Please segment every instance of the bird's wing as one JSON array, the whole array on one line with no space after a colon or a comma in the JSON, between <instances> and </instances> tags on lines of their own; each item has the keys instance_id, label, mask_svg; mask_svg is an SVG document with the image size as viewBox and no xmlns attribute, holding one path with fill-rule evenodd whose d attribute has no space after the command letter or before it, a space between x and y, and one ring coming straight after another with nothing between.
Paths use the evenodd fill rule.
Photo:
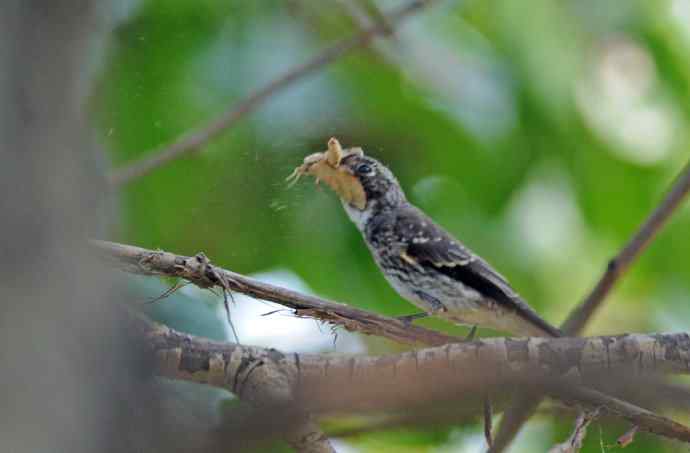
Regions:
<instances>
[{"instance_id":1,"label":"bird's wing","mask_svg":"<svg viewBox=\"0 0 690 453\"><path fill-rule=\"evenodd\" d=\"M396 237L406 244L403 258L423 266L433 266L436 270L489 297L505 307L515 310L517 314L551 335L559 336L560 332L541 318L513 289L505 278L491 267L486 261L476 255L416 208L411 206L401 211L396 223Z\"/></svg>"},{"instance_id":2,"label":"bird's wing","mask_svg":"<svg viewBox=\"0 0 690 453\"><path fill-rule=\"evenodd\" d=\"M478 259L475 255L444 230L439 227L423 213L411 205L400 210L396 219L394 232L398 241L406 245L407 253L417 261L432 264L438 267L444 266L453 267L460 265L464 266Z\"/></svg>"}]
</instances>

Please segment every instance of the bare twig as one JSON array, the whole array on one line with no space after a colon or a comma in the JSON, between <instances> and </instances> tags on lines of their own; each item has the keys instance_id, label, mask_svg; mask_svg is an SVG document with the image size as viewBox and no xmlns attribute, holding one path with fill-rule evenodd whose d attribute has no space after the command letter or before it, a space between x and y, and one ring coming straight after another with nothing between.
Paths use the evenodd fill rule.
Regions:
<instances>
[{"instance_id":1,"label":"bare twig","mask_svg":"<svg viewBox=\"0 0 690 453\"><path fill-rule=\"evenodd\" d=\"M178 282L177 282L161 294L157 296L151 298L144 302L146 304L152 304L164 299L168 297L189 284L189 282Z\"/></svg>"},{"instance_id":2,"label":"bare twig","mask_svg":"<svg viewBox=\"0 0 690 453\"><path fill-rule=\"evenodd\" d=\"M687 427L678 423L672 421L667 418L630 404L620 400L606 396L597 391L580 387L576 387L573 393L573 397L581 401L585 401L604 412L624 418L644 430L651 433L674 439L682 440L690 432ZM690 443L690 439L683 441Z\"/></svg>"},{"instance_id":3,"label":"bare twig","mask_svg":"<svg viewBox=\"0 0 690 453\"><path fill-rule=\"evenodd\" d=\"M626 447L632 443L639 428L638 426L634 425L632 428L622 435L617 439L617 444L622 448Z\"/></svg>"},{"instance_id":4,"label":"bare twig","mask_svg":"<svg viewBox=\"0 0 690 453\"><path fill-rule=\"evenodd\" d=\"M574 430L570 437L564 442L553 447L548 453L576 453L580 451L588 426L598 415L598 411L594 411L592 412L583 412L577 417Z\"/></svg>"},{"instance_id":5,"label":"bare twig","mask_svg":"<svg viewBox=\"0 0 690 453\"><path fill-rule=\"evenodd\" d=\"M199 130L186 135L174 143L148 152L146 157L111 172L108 177L111 184L117 186L125 184L201 147L220 134L233 126L242 118L253 111L274 95L296 82L334 62L341 57L354 50L368 45L375 37L389 33L389 25L398 23L407 17L421 10L435 0L411 0L410 2L386 15L386 21L381 21L326 49L306 62L297 66L239 102L206 126Z\"/></svg>"},{"instance_id":6,"label":"bare twig","mask_svg":"<svg viewBox=\"0 0 690 453\"><path fill-rule=\"evenodd\" d=\"M484 395L483 407L484 433L485 439L489 448L493 445L492 426L492 407L490 398L488 394Z\"/></svg>"},{"instance_id":7,"label":"bare twig","mask_svg":"<svg viewBox=\"0 0 690 453\"><path fill-rule=\"evenodd\" d=\"M510 444L517 434L522 426L531 416L536 410L542 400L542 397L531 395L517 395L510 407L505 410L503 417L500 423L492 446L487 453L500 453Z\"/></svg>"},{"instance_id":8,"label":"bare twig","mask_svg":"<svg viewBox=\"0 0 690 453\"><path fill-rule=\"evenodd\" d=\"M573 310L567 319L562 325L562 330L568 335L573 335L581 332L584 327L622 275L639 256L654 238L690 191L690 161L682 171L666 196L661 203L648 218L619 254L610 261L605 272L584 302Z\"/></svg>"},{"instance_id":9,"label":"bare twig","mask_svg":"<svg viewBox=\"0 0 690 453\"><path fill-rule=\"evenodd\" d=\"M353 418L348 426L340 426L329 429L329 436L345 439L351 437L355 438L368 434L387 431L447 427L456 427L476 422L476 415L464 413L457 410L457 406L451 406L441 411L430 409L426 411L417 410L412 413L396 414L389 414L385 416L372 417L365 414L360 418ZM536 415L543 418L550 417L559 420L567 418L576 418L581 412L577 406L560 404L556 403L552 405L541 405ZM602 425L613 424L612 428L617 428L620 423L620 418L603 412L598 420ZM493 405L500 410L505 406L505 401L501 401ZM676 406L672 403L668 408L672 410ZM654 392L657 388L650 388L650 393ZM686 397L690 394L686 391Z\"/></svg>"},{"instance_id":10,"label":"bare twig","mask_svg":"<svg viewBox=\"0 0 690 453\"><path fill-rule=\"evenodd\" d=\"M128 245L102 241L92 241L98 250L109 259L113 259L117 267L129 272L148 275L162 275L183 278L202 288L220 287L223 291L235 291L256 298L274 302L293 309L297 316L310 317L344 327L348 330L385 337L394 341L411 344L441 345L464 340L407 323L402 321L320 298L303 294L256 280L213 265L203 254L188 257L161 251L155 251Z\"/></svg>"},{"instance_id":11,"label":"bare twig","mask_svg":"<svg viewBox=\"0 0 690 453\"><path fill-rule=\"evenodd\" d=\"M575 335L581 332L619 279L650 243L675 211L690 191L690 161L683 169L666 196L617 256L610 260L606 270L593 289L583 302L572 311L561 327L565 335ZM540 401L538 397L518 397L514 405L507 410L497 433L494 446L490 451L496 453L503 451L514 438L521 427L536 409Z\"/></svg>"}]
</instances>

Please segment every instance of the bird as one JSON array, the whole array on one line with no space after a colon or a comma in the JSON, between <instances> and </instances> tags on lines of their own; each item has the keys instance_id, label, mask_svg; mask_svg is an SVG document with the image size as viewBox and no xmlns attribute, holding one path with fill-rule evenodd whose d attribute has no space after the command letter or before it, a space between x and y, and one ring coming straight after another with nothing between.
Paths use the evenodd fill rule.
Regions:
<instances>
[{"instance_id":1,"label":"bird","mask_svg":"<svg viewBox=\"0 0 690 453\"><path fill-rule=\"evenodd\" d=\"M324 179L340 197L345 212L360 232L374 260L385 278L400 296L421 308L424 312L401 318L407 322L430 315L438 316L463 325L486 327L520 336L557 337L562 335L561 331L540 317L537 313L488 262L472 251L408 200L396 177L383 163L367 155L359 148L354 148L331 159L337 166L337 173L345 175L334 184L333 177ZM358 186L345 190L343 181L346 175L348 184ZM329 147L339 148L339 143L332 138ZM328 154L320 153L312 163L322 155L325 161ZM361 196L352 196L357 191Z\"/></svg>"}]
</instances>

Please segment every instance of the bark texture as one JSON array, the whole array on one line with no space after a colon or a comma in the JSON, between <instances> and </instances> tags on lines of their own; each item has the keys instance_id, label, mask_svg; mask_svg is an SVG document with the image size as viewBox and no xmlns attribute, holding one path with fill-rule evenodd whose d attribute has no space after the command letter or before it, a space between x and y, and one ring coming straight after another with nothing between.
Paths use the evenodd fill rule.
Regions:
<instances>
[{"instance_id":1,"label":"bark texture","mask_svg":"<svg viewBox=\"0 0 690 453\"><path fill-rule=\"evenodd\" d=\"M608 413L625 419L650 432L690 442L690 430L682 425L625 402L586 388L582 384L593 385L601 379L624 379L628 376L641 376L662 373L687 373L690 342L687 334L630 335L588 338L535 338L519 340L501 338L454 344L378 357L345 355L334 357L315 354L285 354L277 350L215 342L186 335L160 325L153 327L140 317L141 329L148 330L148 343L156 355L160 373L170 378L188 380L224 388L259 407L277 405L296 408L311 413L406 410L415 407L481 398L487 391L542 391L562 400L592 408L600 407Z\"/></svg>"}]
</instances>

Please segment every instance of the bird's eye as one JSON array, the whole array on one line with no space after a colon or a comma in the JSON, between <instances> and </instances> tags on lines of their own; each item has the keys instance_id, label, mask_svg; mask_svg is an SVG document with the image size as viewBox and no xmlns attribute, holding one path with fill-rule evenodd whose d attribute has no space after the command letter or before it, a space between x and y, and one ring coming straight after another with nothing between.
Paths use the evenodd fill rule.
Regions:
<instances>
[{"instance_id":1,"label":"bird's eye","mask_svg":"<svg viewBox=\"0 0 690 453\"><path fill-rule=\"evenodd\" d=\"M363 175L370 175L374 173L374 171L371 165L364 163L362 163L357 166L356 170L358 174Z\"/></svg>"}]
</instances>

